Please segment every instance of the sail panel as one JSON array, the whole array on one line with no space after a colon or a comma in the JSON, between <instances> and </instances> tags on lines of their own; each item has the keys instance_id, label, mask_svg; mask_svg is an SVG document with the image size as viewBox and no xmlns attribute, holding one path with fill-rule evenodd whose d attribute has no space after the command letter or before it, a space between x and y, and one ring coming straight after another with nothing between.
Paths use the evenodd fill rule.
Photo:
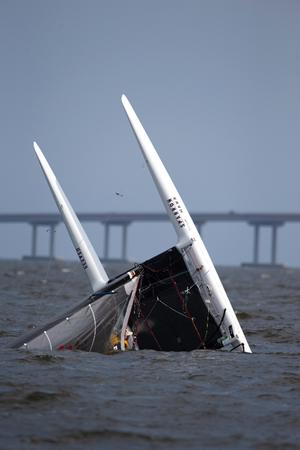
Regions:
<instances>
[{"instance_id":1,"label":"sail panel","mask_svg":"<svg viewBox=\"0 0 300 450\"><path fill-rule=\"evenodd\" d=\"M130 324L136 337L137 343L140 349L147 348L169 351L187 351L208 348L214 349L222 347L218 340L221 336L219 327L207 306L190 274L181 254L175 246L167 251L147 261L142 264L143 269L134 307L132 313Z\"/></svg>"},{"instance_id":2,"label":"sail panel","mask_svg":"<svg viewBox=\"0 0 300 450\"><path fill-rule=\"evenodd\" d=\"M89 297L77 306L56 320L20 339L14 345L15 348L24 348L30 350L46 351L61 350L74 350L93 351L103 353L109 353L119 349L121 344L121 336L124 319L128 304L135 289L139 277L135 274L133 281L127 275L109 283L106 288ZM123 341L127 339L127 336L123 337Z\"/></svg>"}]
</instances>

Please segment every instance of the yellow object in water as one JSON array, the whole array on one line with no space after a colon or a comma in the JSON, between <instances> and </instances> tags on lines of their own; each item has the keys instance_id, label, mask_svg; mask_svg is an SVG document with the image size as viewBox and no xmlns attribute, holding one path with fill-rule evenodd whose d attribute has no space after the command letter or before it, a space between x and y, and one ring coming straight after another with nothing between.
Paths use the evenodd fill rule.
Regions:
<instances>
[{"instance_id":1,"label":"yellow object in water","mask_svg":"<svg viewBox=\"0 0 300 450\"><path fill-rule=\"evenodd\" d=\"M119 335L113 334L111 336L111 344L114 349L122 350L121 349L121 340ZM125 349L127 349L129 344L128 343L128 338L127 336L124 340L124 345Z\"/></svg>"}]
</instances>

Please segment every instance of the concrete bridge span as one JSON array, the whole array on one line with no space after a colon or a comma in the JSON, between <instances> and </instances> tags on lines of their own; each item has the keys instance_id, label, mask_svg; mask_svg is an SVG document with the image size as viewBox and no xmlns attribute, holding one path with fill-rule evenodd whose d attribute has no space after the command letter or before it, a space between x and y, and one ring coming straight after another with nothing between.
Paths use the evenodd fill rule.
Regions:
<instances>
[{"instance_id":1,"label":"concrete bridge span","mask_svg":"<svg viewBox=\"0 0 300 450\"><path fill-rule=\"evenodd\" d=\"M252 264L259 265L260 231L262 227L269 227L271 234L271 244L270 265L277 265L277 251L278 229L288 223L300 223L300 214L296 213L239 213L233 212L223 213L214 212L210 213L192 213L191 215L200 232L203 225L212 222L242 222L247 224L253 228L253 247ZM121 259L126 260L127 256L128 229L131 224L137 222L161 222L170 221L166 213L118 213L109 212L105 213L78 213L78 217L81 222L96 222L100 224L104 227L104 241L102 258L108 260L110 256L110 235L111 227L116 226L121 227L122 231L121 252L120 251ZM62 221L61 216L57 213L17 213L13 214L0 214L0 223L23 223L28 224L32 227L31 242L31 257L38 257L37 240L38 227L42 226L47 226L49 230L49 251L48 255L51 259L55 257L55 229Z\"/></svg>"}]
</instances>

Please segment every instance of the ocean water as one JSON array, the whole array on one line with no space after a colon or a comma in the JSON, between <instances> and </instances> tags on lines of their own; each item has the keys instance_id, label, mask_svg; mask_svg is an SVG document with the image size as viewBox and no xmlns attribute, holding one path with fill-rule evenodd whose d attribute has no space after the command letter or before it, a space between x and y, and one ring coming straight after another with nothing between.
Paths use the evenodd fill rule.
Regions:
<instances>
[{"instance_id":1,"label":"ocean water","mask_svg":"<svg viewBox=\"0 0 300 450\"><path fill-rule=\"evenodd\" d=\"M0 261L0 349L1 353L0 378L0 448L4 450L19 449L174 449L299 449L300 433L299 323L300 295L300 269L219 268L219 273L253 351L253 355L201 350L181 353L148 351L131 352L109 356L91 353L65 351L54 353L32 353L9 348L15 339L32 328L47 322L89 294L89 287L78 263L60 262ZM123 267L108 267L111 274L118 273Z\"/></svg>"}]
</instances>

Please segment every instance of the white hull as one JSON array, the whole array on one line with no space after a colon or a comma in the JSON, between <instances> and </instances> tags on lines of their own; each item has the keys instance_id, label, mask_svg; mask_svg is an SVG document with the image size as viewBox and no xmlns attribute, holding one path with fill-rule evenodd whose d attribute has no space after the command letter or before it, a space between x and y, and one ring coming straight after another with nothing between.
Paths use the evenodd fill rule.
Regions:
<instances>
[{"instance_id":1,"label":"white hull","mask_svg":"<svg viewBox=\"0 0 300 450\"><path fill-rule=\"evenodd\" d=\"M223 346L227 345L232 348L238 348L243 352L251 353L251 350L222 284L204 244L193 221L182 200L175 186L136 114L133 109L127 98L123 94L122 102L133 130L140 146L141 150L160 195L161 199L173 225L178 237L177 248L181 251L191 275L199 289L201 295L205 300L210 311L214 317L217 323L222 321L220 328L224 335Z\"/></svg>"},{"instance_id":2,"label":"white hull","mask_svg":"<svg viewBox=\"0 0 300 450\"><path fill-rule=\"evenodd\" d=\"M96 292L106 285L108 277L95 251L86 234L73 209L62 189L56 177L41 150L36 142L34 142L34 149L58 208L61 214L77 254L90 282L93 292Z\"/></svg>"}]
</instances>

